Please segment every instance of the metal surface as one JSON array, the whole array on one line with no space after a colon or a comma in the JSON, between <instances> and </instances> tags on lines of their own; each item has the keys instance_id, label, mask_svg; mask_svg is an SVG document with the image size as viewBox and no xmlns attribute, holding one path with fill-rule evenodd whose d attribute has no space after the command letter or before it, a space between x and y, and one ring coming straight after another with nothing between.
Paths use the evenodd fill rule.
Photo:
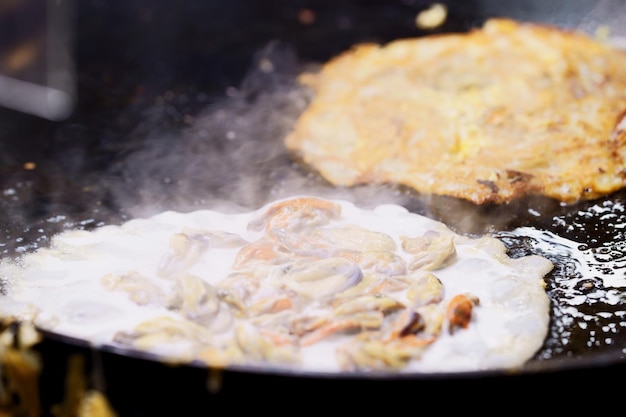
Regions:
<instances>
[{"instance_id":1,"label":"metal surface","mask_svg":"<svg viewBox=\"0 0 626 417\"><path fill-rule=\"evenodd\" d=\"M72 53L73 17L74 8L71 0L48 0L44 1L30 0L10 0L0 5L0 105L51 120L60 120L70 115L75 101L75 87L74 65Z\"/></svg>"},{"instance_id":2,"label":"metal surface","mask_svg":"<svg viewBox=\"0 0 626 417\"><path fill-rule=\"evenodd\" d=\"M399 189L365 187L337 190L295 166L285 153L280 140L302 107L304 99L294 87L295 74L310 64L323 62L357 42L378 41L450 31L463 31L481 24L486 17L499 16L554 23L594 32L607 21L618 35L626 2L602 1L447 1L450 14L445 24L431 33L415 28L415 15L430 3L425 1L285 1L189 2L177 4L161 1L134 0L124 3L93 0L78 4L75 52L78 106L66 121L56 122L9 110L0 110L0 227L0 249L5 257L48 244L50 235L67 228L90 228L171 209L186 211L221 204L241 209L254 208L292 190L326 190L366 206L383 201L404 204L412 210L440 219L460 231L469 233L527 225L544 228L587 246L590 258L611 252L610 273L622 275L625 192L569 207L532 197L503 207L478 207L446 198L425 199ZM626 337L621 289L596 286L597 292L573 311L567 305L571 284L580 278L569 276L569 260L553 256L559 266L550 278L548 289L554 305L550 336L541 352L521 372L374 377L367 375L339 377L233 368L219 373L220 383L206 385L215 374L196 366L170 367L139 354L111 349L95 349L51 334L38 348L46 365L42 374L42 395L46 404L61 402L68 357L78 353L88 358L88 384L105 392L122 415L174 415L176 410L201 416L218 405L229 408L242 391L266 395L265 407L286 395L306 401L312 395L338 399L345 390L357 389L370 399L382 392L399 397L447 391L471 401L467 387L510 390L504 399L514 401L519 389L555 390L557 386L585 385L591 378L606 379L624 373ZM518 253L534 250L527 242L508 238L507 243ZM273 71L263 71L263 61L273 63ZM573 287L583 295L587 286Z\"/></svg>"}]
</instances>

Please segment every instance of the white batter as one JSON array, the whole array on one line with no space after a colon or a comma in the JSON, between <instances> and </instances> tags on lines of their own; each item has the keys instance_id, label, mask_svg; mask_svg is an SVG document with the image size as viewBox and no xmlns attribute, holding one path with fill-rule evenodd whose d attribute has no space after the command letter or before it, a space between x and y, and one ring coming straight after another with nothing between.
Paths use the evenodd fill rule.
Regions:
<instances>
[{"instance_id":1,"label":"white batter","mask_svg":"<svg viewBox=\"0 0 626 417\"><path fill-rule=\"evenodd\" d=\"M456 235L444 225L395 205L384 205L365 211L348 202L307 198L280 202L252 212L235 215L206 210L187 213L165 212L150 218L132 220L120 226L105 226L93 231L68 231L53 237L51 247L0 264L0 275L9 281L9 295L0 298L0 313L31 321L42 328L99 344L117 345L160 354L169 360L197 360L216 365L245 364L325 372L376 371L411 372L471 371L522 366L542 346L550 321L550 301L545 292L544 276L554 267L549 260L535 255L513 260L506 256L503 243L493 237L472 238ZM363 313L384 321L379 327L336 329L338 311L348 311L347 299L365 305L383 299L397 302L394 307L379 307L342 316L366 324ZM477 298L467 327L452 330L444 311L451 298L461 293ZM421 304L413 302L410 287L429 273L442 283L441 298ZM428 326L427 330L404 329L400 336L392 331L396 311L419 311ZM368 330L368 341L380 334L386 341L370 345L385 348L380 352L361 347L358 336ZM403 250L403 238L430 242L435 235L435 243L418 252ZM448 254L427 266L415 260L429 250ZM406 341L426 341L425 331L430 334L428 345L411 351ZM321 209L290 207L290 203L318 201ZM338 354L348 342L353 344L353 354ZM338 212L326 211L324 204L337 204ZM408 349L409 358L393 363ZM372 296L361 298L360 287ZM323 324L310 324L321 317ZM380 283L382 290L371 290Z\"/></svg>"}]
</instances>

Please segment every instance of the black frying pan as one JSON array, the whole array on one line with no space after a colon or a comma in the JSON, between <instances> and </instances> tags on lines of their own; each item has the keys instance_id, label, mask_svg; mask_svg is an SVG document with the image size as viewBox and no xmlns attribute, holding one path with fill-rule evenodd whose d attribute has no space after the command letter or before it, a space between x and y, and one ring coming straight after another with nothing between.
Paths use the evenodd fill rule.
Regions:
<instances>
[{"instance_id":1,"label":"black frying pan","mask_svg":"<svg viewBox=\"0 0 626 417\"><path fill-rule=\"evenodd\" d=\"M126 2L78 1L74 49L78 78L78 105L68 120L53 122L9 110L0 111L0 178L3 194L0 198L1 248L4 257L46 245L51 234L69 228L91 228L169 209L190 211L225 202L236 209L255 208L296 187L303 192L310 188L338 191L293 164L279 142L300 109L286 91L295 91L295 74L312 64L320 63L361 41L385 42L397 38L445 32L461 32L477 26L490 16L504 16L590 30L606 21L614 26L626 9L620 1L445 1L450 13L444 25L430 32L417 29L413 19L429 2L422 0L387 1L261 0L183 2L135 0ZM206 415L213 411L234 410L255 396L258 409L287 410L286 398L296 399L303 408L325 408L332 399L348 403L352 412L384 401L391 406L420 410L442 392L447 411L456 406L478 411L495 403L491 391L498 390L498 401L514 401L516 410L537 405L522 399L530 392L550 394L562 406L576 403L559 389L574 390L621 375L626 369L623 304L595 298L579 308L590 316L583 330L561 305L563 285L568 285L569 260L553 257L558 266L547 284L554 303L554 322L543 350L518 373L488 372L436 375L340 376L242 368L217 371L198 366L168 366L147 355L110 348L96 348L50 333L35 348L43 363L38 390L44 415L67 397L66 376L73 357L84 358L84 369L78 369L88 387L103 391L117 411L123 416ZM585 215L597 203L618 207L626 202L626 192L568 207L534 196L510 205L478 207L449 198L426 199L401 189L360 187L340 190L342 196L365 206L385 201L403 204L416 212L440 219L461 233L479 233L528 225L547 229L587 246L611 251L619 261L623 232L613 227L626 219L616 208L616 219ZM532 244L502 235L514 255L533 252ZM610 399L612 385L606 383L600 392L586 393L595 400ZM270 74L257 70L259 60L271 59L276 69ZM9 402L28 409L18 395ZM300 13L306 9L315 14L312 22ZM36 170L24 169L25 162L35 162ZM583 296L590 286L580 285Z\"/></svg>"}]
</instances>

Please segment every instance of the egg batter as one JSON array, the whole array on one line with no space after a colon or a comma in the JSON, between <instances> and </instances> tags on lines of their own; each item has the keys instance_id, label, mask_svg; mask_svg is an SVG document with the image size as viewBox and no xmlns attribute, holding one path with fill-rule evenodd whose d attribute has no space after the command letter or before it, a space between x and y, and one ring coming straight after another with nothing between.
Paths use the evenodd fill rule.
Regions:
<instances>
[{"instance_id":1,"label":"egg batter","mask_svg":"<svg viewBox=\"0 0 626 417\"><path fill-rule=\"evenodd\" d=\"M537 255L510 258L502 241L490 236L468 237L454 233L443 224L395 205L381 205L369 211L346 201L298 196L274 202L252 212L232 214L209 210L185 213L168 211L149 218L131 220L119 226L109 225L90 231L67 231L54 236L50 246L0 264L0 274L6 281L6 295L0 298L0 312L45 329L100 345L110 345L157 354L167 361L199 362L214 366L240 365L325 372L430 372L510 369L521 366L541 348L550 322L550 301L546 294L544 278L554 266L548 259Z\"/></svg>"}]
</instances>

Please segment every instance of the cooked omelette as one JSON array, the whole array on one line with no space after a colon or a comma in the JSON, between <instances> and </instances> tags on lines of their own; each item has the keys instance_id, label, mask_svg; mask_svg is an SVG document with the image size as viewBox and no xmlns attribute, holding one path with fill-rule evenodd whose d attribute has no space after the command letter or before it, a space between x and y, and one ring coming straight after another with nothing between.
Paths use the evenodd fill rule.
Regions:
<instances>
[{"instance_id":1,"label":"cooked omelette","mask_svg":"<svg viewBox=\"0 0 626 417\"><path fill-rule=\"evenodd\" d=\"M329 61L318 72L303 74L299 79L313 92L311 101L284 142L293 156L338 187L370 183L405 185L423 194L447 195L480 204L505 203L529 194L539 194L567 203L591 199L616 191L626 185L626 53L583 34L554 27L502 19L491 19L482 28L461 34L447 34L394 41L386 45L361 44Z\"/></svg>"}]
</instances>

